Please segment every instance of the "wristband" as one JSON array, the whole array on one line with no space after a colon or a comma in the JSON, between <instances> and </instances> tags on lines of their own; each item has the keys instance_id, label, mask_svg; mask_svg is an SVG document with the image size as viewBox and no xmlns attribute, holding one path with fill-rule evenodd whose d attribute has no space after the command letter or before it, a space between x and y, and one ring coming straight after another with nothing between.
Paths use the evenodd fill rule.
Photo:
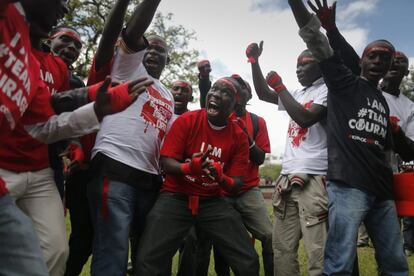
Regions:
<instances>
[{"instance_id":1,"label":"wristband","mask_svg":"<svg viewBox=\"0 0 414 276\"><path fill-rule=\"evenodd\" d=\"M111 111L114 113L122 111L126 108L132 103L132 99L129 95L128 89L129 83L125 82L114 87L108 88L108 92L111 96ZM88 87L88 97L90 102L96 101L97 96L99 89L103 83L104 82L101 82L94 85Z\"/></svg>"},{"instance_id":2,"label":"wristband","mask_svg":"<svg viewBox=\"0 0 414 276\"><path fill-rule=\"evenodd\" d=\"M83 164L84 160L84 154L82 149L79 145L75 144L71 144L69 145L70 157L71 161L76 161L80 164Z\"/></svg>"},{"instance_id":3,"label":"wristband","mask_svg":"<svg viewBox=\"0 0 414 276\"><path fill-rule=\"evenodd\" d=\"M130 83L127 82L120 84L112 88L108 89L108 91L111 96L111 109L113 113L119 112L124 110L125 109L129 106L130 106L133 101L129 94L128 89L129 84Z\"/></svg>"},{"instance_id":4,"label":"wristband","mask_svg":"<svg viewBox=\"0 0 414 276\"><path fill-rule=\"evenodd\" d=\"M224 174L223 173L222 180L221 179L220 184L224 190L231 193L233 189L235 184L234 183L234 179Z\"/></svg>"},{"instance_id":5,"label":"wristband","mask_svg":"<svg viewBox=\"0 0 414 276\"><path fill-rule=\"evenodd\" d=\"M95 84L87 87L87 90L89 101L92 102L96 100L97 93L99 88L103 83L103 81L100 82Z\"/></svg>"},{"instance_id":6,"label":"wristband","mask_svg":"<svg viewBox=\"0 0 414 276\"><path fill-rule=\"evenodd\" d=\"M274 90L278 93L280 93L282 91L287 90L284 84L283 83L279 85L275 87L274 86Z\"/></svg>"},{"instance_id":7,"label":"wristband","mask_svg":"<svg viewBox=\"0 0 414 276\"><path fill-rule=\"evenodd\" d=\"M202 170L202 163L203 161L201 157L193 157L190 162L186 162L181 164L180 167L182 173L186 175L200 175L203 173Z\"/></svg>"},{"instance_id":8,"label":"wristband","mask_svg":"<svg viewBox=\"0 0 414 276\"><path fill-rule=\"evenodd\" d=\"M257 63L257 59L253 57L248 57L248 62L253 64L256 63Z\"/></svg>"},{"instance_id":9,"label":"wristband","mask_svg":"<svg viewBox=\"0 0 414 276\"><path fill-rule=\"evenodd\" d=\"M190 175L191 173L191 171L190 162L186 162L184 163L183 163L180 165L180 169L182 173L186 175Z\"/></svg>"}]
</instances>

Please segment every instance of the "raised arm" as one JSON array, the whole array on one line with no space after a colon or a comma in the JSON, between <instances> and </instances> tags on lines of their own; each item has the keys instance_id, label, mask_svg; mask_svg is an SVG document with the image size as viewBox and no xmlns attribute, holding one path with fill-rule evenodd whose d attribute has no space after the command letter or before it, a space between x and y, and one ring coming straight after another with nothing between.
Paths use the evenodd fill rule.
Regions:
<instances>
[{"instance_id":1,"label":"raised arm","mask_svg":"<svg viewBox=\"0 0 414 276\"><path fill-rule=\"evenodd\" d=\"M336 25L336 0L332 5L328 7L327 0L323 0L323 4L320 3L320 0L315 0L316 7L312 2L308 0L308 4L315 13L319 19L323 28L326 30L326 34L328 38L330 46L332 47L332 49L340 53L343 59L346 66L356 75L360 75L361 69L359 65L360 58L354 49L346 40L342 35Z\"/></svg>"},{"instance_id":2,"label":"raised arm","mask_svg":"<svg viewBox=\"0 0 414 276\"><path fill-rule=\"evenodd\" d=\"M307 47L312 53L316 60L321 61L333 56L333 51L325 35L324 35L319 31L321 24L317 17L311 15L304 5L302 0L288 0L290 6L300 30L299 34L307 45Z\"/></svg>"},{"instance_id":3,"label":"raised arm","mask_svg":"<svg viewBox=\"0 0 414 276\"><path fill-rule=\"evenodd\" d=\"M123 33L122 37L128 48L136 52L141 50L145 48L146 43L143 36L150 24L154 16L158 6L161 0L143 0L136 8L131 18L127 24L125 31Z\"/></svg>"},{"instance_id":4,"label":"raised arm","mask_svg":"<svg viewBox=\"0 0 414 276\"><path fill-rule=\"evenodd\" d=\"M267 76L267 82L278 94L279 99L282 103L290 117L302 128L307 128L318 122L326 116L327 111L326 107L318 104L313 104L307 109L295 100L293 96L289 92L283 84L282 80L276 72L272 71Z\"/></svg>"},{"instance_id":5,"label":"raised arm","mask_svg":"<svg viewBox=\"0 0 414 276\"><path fill-rule=\"evenodd\" d=\"M113 7L105 23L104 29L98 47L95 57L95 70L98 71L103 66L108 63L111 58L113 57L115 45L123 26L123 22L126 11L130 0L118 0Z\"/></svg>"},{"instance_id":6,"label":"raised arm","mask_svg":"<svg viewBox=\"0 0 414 276\"><path fill-rule=\"evenodd\" d=\"M263 50L263 40L259 44L255 43L252 43L247 47L246 52L246 56L248 57L248 61L251 63L253 82L256 92L260 100L265 101L271 103L278 104L278 98L277 94L269 88L263 75L261 68L259 64L259 58Z\"/></svg>"},{"instance_id":7,"label":"raised arm","mask_svg":"<svg viewBox=\"0 0 414 276\"><path fill-rule=\"evenodd\" d=\"M197 63L197 65L199 72L198 79L199 77L199 81L200 101L200 108L205 108L205 106L206 96L211 87L211 82L210 78L211 66L209 61L207 60L202 60Z\"/></svg>"}]
</instances>

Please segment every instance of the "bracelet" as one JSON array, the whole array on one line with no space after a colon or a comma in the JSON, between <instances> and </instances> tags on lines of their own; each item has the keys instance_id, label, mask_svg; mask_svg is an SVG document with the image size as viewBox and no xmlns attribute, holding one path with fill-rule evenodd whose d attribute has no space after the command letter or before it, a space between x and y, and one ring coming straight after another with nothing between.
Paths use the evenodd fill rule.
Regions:
<instances>
[{"instance_id":1,"label":"bracelet","mask_svg":"<svg viewBox=\"0 0 414 276\"><path fill-rule=\"evenodd\" d=\"M254 140L253 142L249 147L249 149L252 149L256 144Z\"/></svg>"}]
</instances>

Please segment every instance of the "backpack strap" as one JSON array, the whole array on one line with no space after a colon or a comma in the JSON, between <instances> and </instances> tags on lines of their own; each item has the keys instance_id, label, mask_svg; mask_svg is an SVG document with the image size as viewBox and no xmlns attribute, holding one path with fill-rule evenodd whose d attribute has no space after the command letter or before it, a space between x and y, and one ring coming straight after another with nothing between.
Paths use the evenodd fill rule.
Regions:
<instances>
[{"instance_id":1,"label":"backpack strap","mask_svg":"<svg viewBox=\"0 0 414 276\"><path fill-rule=\"evenodd\" d=\"M256 140L256 137L258 133L259 129L259 118L256 114L252 113L249 113L251 118L253 129L253 140Z\"/></svg>"}]
</instances>

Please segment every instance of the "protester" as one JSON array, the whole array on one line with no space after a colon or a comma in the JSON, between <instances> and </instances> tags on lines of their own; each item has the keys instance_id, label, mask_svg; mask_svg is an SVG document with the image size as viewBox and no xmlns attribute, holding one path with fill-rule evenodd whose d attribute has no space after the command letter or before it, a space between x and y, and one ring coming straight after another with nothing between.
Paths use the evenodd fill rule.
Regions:
<instances>
[{"instance_id":1,"label":"protester","mask_svg":"<svg viewBox=\"0 0 414 276\"><path fill-rule=\"evenodd\" d=\"M186 81L181 80L177 80L172 83L171 92L174 98L174 109L175 115L181 115L188 111L189 111L187 107L189 102L193 101L193 91L191 85L191 84Z\"/></svg>"},{"instance_id":2,"label":"protester","mask_svg":"<svg viewBox=\"0 0 414 276\"><path fill-rule=\"evenodd\" d=\"M414 103L400 92L400 86L403 78L409 74L409 69L408 59L404 53L397 51L392 65L380 84L380 87L390 109L390 115L391 123L396 126L394 136L394 150L401 152L404 160L408 161L413 159L412 148L408 145L413 144L414 136ZM334 50L339 50L347 66L356 74L360 74L361 69L359 65L360 58L351 45L345 39L339 31L336 25L335 15L336 13L336 2L332 6L328 6L326 1L322 4L316 0L316 6L310 3L310 7L314 10L326 32L330 44ZM368 246L368 235L363 225L360 226L359 233L358 246ZM400 162L400 156L394 153L391 157L391 165L394 172L398 172L398 166ZM404 241L409 240L410 230L404 232ZM412 246L405 244L404 245L406 250ZM410 223L404 223L404 225L410 225ZM408 218L403 221L410 220ZM408 228L404 227L405 231Z\"/></svg>"},{"instance_id":3,"label":"protester","mask_svg":"<svg viewBox=\"0 0 414 276\"><path fill-rule=\"evenodd\" d=\"M392 149L392 137L387 103L377 87L379 81L387 72L392 64L395 51L393 45L385 40L378 40L368 44L364 51L361 61L361 76L354 75L344 64L338 53L334 53L325 36L319 32L320 23L316 16L311 15L300 0L288 0L299 27L301 36L319 64L326 84L329 90L328 97L328 162L327 187L329 202L329 229L325 252L324 269L323 274L351 274L356 253L356 243L358 228L363 220L374 244L379 271L384 274L397 275L408 275L407 261L404 255L395 206L392 200L392 171L386 159L386 151Z\"/></svg>"},{"instance_id":4,"label":"protester","mask_svg":"<svg viewBox=\"0 0 414 276\"><path fill-rule=\"evenodd\" d=\"M141 2L136 8L126 27L122 32L121 39L115 53L111 71L112 79L122 82L141 76L146 76L154 82L134 103L122 113L104 119L96 138L95 145L92 152L92 162L99 170L97 176L90 186L89 196L94 227L93 256L91 270L92 275L108 274L113 275L126 275L128 252L128 237L133 223L139 227L132 229L134 235L138 241L145 223L146 214L151 208L158 194L159 186L159 168L158 164L160 145L166 133L171 118L173 114L173 98L171 94L160 82L159 78L168 60L168 48L164 40L158 36L149 36L148 40L143 36L153 17L160 1L145 0ZM113 248L113 244L119 245Z\"/></svg>"},{"instance_id":5,"label":"protester","mask_svg":"<svg viewBox=\"0 0 414 276\"><path fill-rule=\"evenodd\" d=\"M276 182L275 191L273 197L274 219L273 243L275 266L275 275L294 275L299 274L298 254L299 239L303 238L308 261L308 275L321 275L323 266L323 254L327 233L328 200L325 188L325 178L327 167L327 150L326 133L327 89L324 83L318 64L312 54L307 49L298 56L296 73L300 84L305 88L289 92L276 72L270 72L267 77L267 83L262 74L259 62L259 58L263 49L263 43L258 44L254 43L248 46L246 54L251 63L254 83L259 99L279 105L279 110L286 110L291 118L289 125L281 174Z\"/></svg>"},{"instance_id":6,"label":"protester","mask_svg":"<svg viewBox=\"0 0 414 276\"><path fill-rule=\"evenodd\" d=\"M0 60L2 79L8 82L7 86L1 86L1 102L0 124L2 139L0 150L0 174L16 203L34 222L34 226L37 231L49 271L50 275L63 275L65 259L64 247L59 246L65 243L65 235L60 236L61 228L55 226L63 224L63 233L65 233L63 210L60 200L56 200L57 191L55 186L50 184L50 179L53 175L48 167L46 154L46 163L32 162L38 153L31 148L32 144L13 138L14 136L33 138L49 143L72 136L82 135L100 127L98 119L102 119L105 115L120 111L129 105L145 87L141 81L133 82L119 87L117 91L123 90L125 94L123 100L118 101L119 106L113 106L114 100L111 95L116 89L107 89L109 85L109 80L104 84L82 91L85 98L96 102L81 108L71 113L67 113L56 116L50 102L59 103L58 99L53 99L46 85L41 79L42 75L39 64L33 54L29 37L29 26L25 19L30 21L30 32L41 36L46 35L57 19L61 17L65 9L64 3L59 1L46 1L35 4L29 1L21 1L14 4L5 3L1 10L4 15L2 19L2 42L6 43L8 51ZM56 244L48 244L49 240L61 237L62 241L56 239ZM57 248L56 254L49 253ZM56 215L62 211L62 216ZM23 243L22 250L26 247ZM43 165L47 167L38 168Z\"/></svg>"},{"instance_id":7,"label":"protester","mask_svg":"<svg viewBox=\"0 0 414 276\"><path fill-rule=\"evenodd\" d=\"M141 240L138 251L136 275L158 275L166 270L165 266L173 256L191 227L195 225L207 233L226 258L234 272L238 275L258 275L258 263L257 256L238 213L220 195L221 188L233 193L237 192L242 184L242 177L246 169L248 152L248 142L246 136L235 123L227 119L235 103L236 88L228 77L218 80L207 95L205 109L188 112L177 118L164 143L161 154L161 160L166 176L162 191L155 205L148 216L148 222Z\"/></svg>"}]
</instances>

